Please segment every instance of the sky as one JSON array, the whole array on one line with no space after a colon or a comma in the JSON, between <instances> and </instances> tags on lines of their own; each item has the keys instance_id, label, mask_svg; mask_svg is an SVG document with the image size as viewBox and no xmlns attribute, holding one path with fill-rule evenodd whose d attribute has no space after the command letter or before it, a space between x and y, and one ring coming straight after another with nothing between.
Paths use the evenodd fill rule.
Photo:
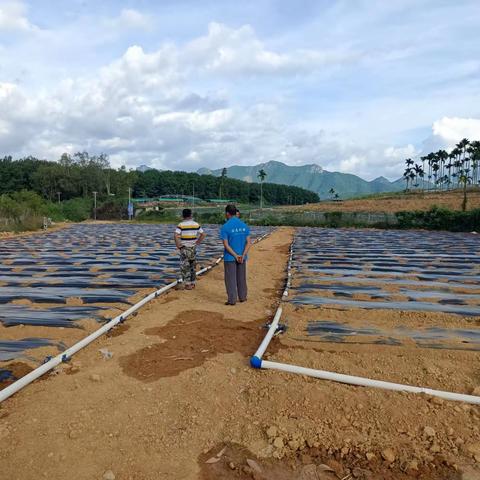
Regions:
<instances>
[{"instance_id":1,"label":"sky","mask_svg":"<svg viewBox=\"0 0 480 480\"><path fill-rule=\"evenodd\" d=\"M437 148L450 148L463 137L480 140L480 0L164 0L95 0L0 0L0 154L18 158L29 155L56 161L65 152L108 153L112 166L132 168L143 164L162 169L195 171L201 167L216 168L233 165L251 165L276 160L292 165L317 164L327 170L353 173L370 180L382 175L392 180L402 176L405 157L415 158Z\"/></svg>"}]
</instances>

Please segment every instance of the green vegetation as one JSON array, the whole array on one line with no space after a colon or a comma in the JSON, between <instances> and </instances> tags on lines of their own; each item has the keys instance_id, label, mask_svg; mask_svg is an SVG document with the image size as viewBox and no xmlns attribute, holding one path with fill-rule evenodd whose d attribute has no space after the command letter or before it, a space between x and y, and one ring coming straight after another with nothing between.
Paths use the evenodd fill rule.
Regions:
<instances>
[{"instance_id":1,"label":"green vegetation","mask_svg":"<svg viewBox=\"0 0 480 480\"><path fill-rule=\"evenodd\" d=\"M454 211L442 208L434 207L427 211L404 211L393 214L383 213L349 212L302 212L294 211L288 212L276 210L272 210L261 212L253 212L249 220L251 224L273 226L281 225L338 228L344 227L365 228L365 227L386 229L391 228L441 230L463 232L478 231L480 227L480 209L472 210L468 212Z\"/></svg>"},{"instance_id":2,"label":"green vegetation","mask_svg":"<svg viewBox=\"0 0 480 480\"><path fill-rule=\"evenodd\" d=\"M463 211L453 211L443 208L433 207L427 211L411 211L397 212L396 216L398 220L398 228L402 228L407 229L414 228L434 230L444 230L464 232L475 231L480 228L480 209L475 209L467 212Z\"/></svg>"},{"instance_id":3,"label":"green vegetation","mask_svg":"<svg viewBox=\"0 0 480 480\"><path fill-rule=\"evenodd\" d=\"M36 229L41 227L43 223L42 215L48 210L48 206L43 201L41 197L32 192L23 190L9 195L0 195L0 230L19 231Z\"/></svg>"},{"instance_id":4,"label":"green vegetation","mask_svg":"<svg viewBox=\"0 0 480 480\"><path fill-rule=\"evenodd\" d=\"M189 195L193 194L203 200L217 197L219 193L238 203L259 204L261 197L268 205L287 205L294 198L296 204L314 203L320 200L316 194L301 188L266 183L261 186L234 179L227 178L226 173L219 178L209 175L201 175L194 173L150 170L143 172L111 168L107 155L90 155L86 152L80 152L71 156L64 153L58 162L42 160L31 157L15 160L10 157L0 158L0 228L17 230L38 228L43 223L43 215L56 220L82 221L93 217L93 192L97 192L97 202L96 217L100 220L119 220L127 218L127 201L129 188L133 197L158 197L162 195ZM170 218L166 213L154 214L165 222Z\"/></svg>"}]
</instances>

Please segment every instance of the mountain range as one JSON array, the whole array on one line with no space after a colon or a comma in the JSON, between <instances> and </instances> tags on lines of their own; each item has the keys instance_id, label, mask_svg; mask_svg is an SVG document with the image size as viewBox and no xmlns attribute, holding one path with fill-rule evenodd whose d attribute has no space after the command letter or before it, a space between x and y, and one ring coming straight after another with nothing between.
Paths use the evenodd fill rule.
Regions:
<instances>
[{"instance_id":1,"label":"mountain range","mask_svg":"<svg viewBox=\"0 0 480 480\"><path fill-rule=\"evenodd\" d=\"M227 168L227 177L252 182L259 182L258 175L259 170L263 169L267 175L264 182L289 185L301 187L317 193L321 199L331 198L330 189L334 189L341 199L376 193L400 191L405 188L404 181L400 179L393 182L381 176L369 182L353 174L326 171L321 166L314 164L299 166L290 166L278 161L269 161L269 162L251 166L232 166ZM223 169L212 170L205 168L200 168L197 173L220 176Z\"/></svg>"}]
</instances>

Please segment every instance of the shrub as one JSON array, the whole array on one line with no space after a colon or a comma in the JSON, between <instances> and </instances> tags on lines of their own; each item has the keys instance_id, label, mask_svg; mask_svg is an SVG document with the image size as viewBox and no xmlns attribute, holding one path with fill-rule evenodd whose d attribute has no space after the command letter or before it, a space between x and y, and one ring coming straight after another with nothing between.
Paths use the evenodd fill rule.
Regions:
<instances>
[{"instance_id":1,"label":"shrub","mask_svg":"<svg viewBox=\"0 0 480 480\"><path fill-rule=\"evenodd\" d=\"M127 205L123 199L108 200L97 206L96 218L100 220L119 220L128 219L128 214Z\"/></svg>"},{"instance_id":2,"label":"shrub","mask_svg":"<svg viewBox=\"0 0 480 480\"><path fill-rule=\"evenodd\" d=\"M162 207L159 211L155 210L141 212L135 219L139 221L150 222L158 222L175 221L179 219L173 216L165 211Z\"/></svg>"},{"instance_id":3,"label":"shrub","mask_svg":"<svg viewBox=\"0 0 480 480\"><path fill-rule=\"evenodd\" d=\"M91 199L77 198L73 198L75 199L68 200L61 203L61 209L64 219L74 222L80 222L85 220L91 217L92 207L93 203Z\"/></svg>"},{"instance_id":4,"label":"shrub","mask_svg":"<svg viewBox=\"0 0 480 480\"><path fill-rule=\"evenodd\" d=\"M452 211L447 209L434 206L429 211L403 211L396 214L398 221L398 227L403 229L414 228L436 230L461 231L470 231L480 229L480 209L476 209L465 212L459 211Z\"/></svg>"},{"instance_id":5,"label":"shrub","mask_svg":"<svg viewBox=\"0 0 480 480\"><path fill-rule=\"evenodd\" d=\"M196 214L194 219L200 223L207 224L220 224L224 223L225 219L225 217L224 213L220 212L207 212L203 213Z\"/></svg>"}]
</instances>

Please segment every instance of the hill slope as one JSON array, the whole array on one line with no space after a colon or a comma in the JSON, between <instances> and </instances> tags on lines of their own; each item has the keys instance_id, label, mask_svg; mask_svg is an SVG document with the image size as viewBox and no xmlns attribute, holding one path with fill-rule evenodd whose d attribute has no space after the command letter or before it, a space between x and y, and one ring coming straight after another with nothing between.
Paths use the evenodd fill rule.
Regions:
<instances>
[{"instance_id":1,"label":"hill slope","mask_svg":"<svg viewBox=\"0 0 480 480\"><path fill-rule=\"evenodd\" d=\"M315 164L300 166L290 166L276 160L253 166L233 166L228 168L227 173L228 177L251 182L258 182L257 174L260 169L264 169L267 173L266 182L298 186L316 192L322 199L331 198L329 192L332 187L341 198L346 198L373 193L400 191L404 188L404 183L400 180L392 182L383 177L379 177L371 181L367 181L355 175L337 172L330 172ZM197 173L221 176L222 169L212 170L202 168Z\"/></svg>"},{"instance_id":2,"label":"hill slope","mask_svg":"<svg viewBox=\"0 0 480 480\"><path fill-rule=\"evenodd\" d=\"M290 210L310 211L333 212L354 212L385 213L393 213L401 211L426 211L435 206L460 211L463 199L463 190L458 190L443 192L419 192L397 193L392 194L386 193L367 198L353 199L340 202L328 201L323 201L314 205L294 207L280 207ZM480 190L474 187L468 190L468 195L467 210L477 209L480 208Z\"/></svg>"}]
</instances>

